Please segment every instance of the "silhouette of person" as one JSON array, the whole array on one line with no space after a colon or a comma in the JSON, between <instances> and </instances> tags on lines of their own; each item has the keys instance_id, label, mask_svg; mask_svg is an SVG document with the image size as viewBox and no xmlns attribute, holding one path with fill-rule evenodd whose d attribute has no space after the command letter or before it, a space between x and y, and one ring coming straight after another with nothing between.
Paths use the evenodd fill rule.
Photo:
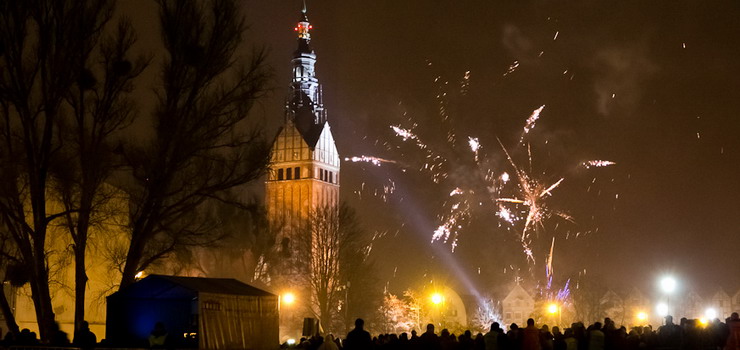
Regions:
<instances>
[{"instance_id":1,"label":"silhouette of person","mask_svg":"<svg viewBox=\"0 0 740 350\"><path fill-rule=\"evenodd\" d=\"M152 330L148 339L150 348L165 348L167 341L168 334L166 330L163 322L157 322Z\"/></svg>"},{"instance_id":2,"label":"silhouette of person","mask_svg":"<svg viewBox=\"0 0 740 350\"><path fill-rule=\"evenodd\" d=\"M440 350L440 341L439 337L435 334L434 329L435 328L433 324L428 324L426 328L426 332L420 336L420 343L422 349L435 350Z\"/></svg>"},{"instance_id":3,"label":"silhouette of person","mask_svg":"<svg viewBox=\"0 0 740 350\"><path fill-rule=\"evenodd\" d=\"M344 345L344 350L366 350L371 349L372 345L372 339L369 333L364 330L364 319L359 318L355 320L355 328L347 334Z\"/></svg>"},{"instance_id":4,"label":"silhouette of person","mask_svg":"<svg viewBox=\"0 0 740 350\"><path fill-rule=\"evenodd\" d=\"M79 329L75 333L73 338L73 342L74 346L78 347L84 350L94 348L97 342L96 335L90 331L89 327L89 323L86 321L82 321Z\"/></svg>"},{"instance_id":5,"label":"silhouette of person","mask_svg":"<svg viewBox=\"0 0 740 350\"><path fill-rule=\"evenodd\" d=\"M490 331L485 334L484 336L485 350L499 350L499 335L500 337L499 325L497 322L493 322L490 327Z\"/></svg>"},{"instance_id":6,"label":"silhouette of person","mask_svg":"<svg viewBox=\"0 0 740 350\"><path fill-rule=\"evenodd\" d=\"M724 350L740 350L740 316L737 312L733 312L730 317L727 321L727 327L729 332L725 346Z\"/></svg>"},{"instance_id":7,"label":"silhouette of person","mask_svg":"<svg viewBox=\"0 0 740 350\"><path fill-rule=\"evenodd\" d=\"M523 350L541 350L540 339L540 330L535 327L534 319L530 318L527 321L527 327L523 330L522 347Z\"/></svg>"},{"instance_id":8,"label":"silhouette of person","mask_svg":"<svg viewBox=\"0 0 740 350\"><path fill-rule=\"evenodd\" d=\"M50 341L49 345L55 347L65 347L70 345L70 342L67 333L62 331L59 326L59 325L56 321L50 333Z\"/></svg>"}]
</instances>

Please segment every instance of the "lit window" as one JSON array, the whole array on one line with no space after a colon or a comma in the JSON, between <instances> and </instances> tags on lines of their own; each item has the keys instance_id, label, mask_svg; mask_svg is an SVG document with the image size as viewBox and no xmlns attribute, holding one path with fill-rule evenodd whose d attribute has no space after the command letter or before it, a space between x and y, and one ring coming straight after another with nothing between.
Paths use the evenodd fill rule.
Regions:
<instances>
[{"instance_id":1,"label":"lit window","mask_svg":"<svg viewBox=\"0 0 740 350\"><path fill-rule=\"evenodd\" d=\"M282 169L278 169L278 180L283 180L284 174L284 170Z\"/></svg>"},{"instance_id":2,"label":"lit window","mask_svg":"<svg viewBox=\"0 0 740 350\"><path fill-rule=\"evenodd\" d=\"M299 179L301 178L300 173L300 167L295 167L294 170L294 177L295 179Z\"/></svg>"}]
</instances>

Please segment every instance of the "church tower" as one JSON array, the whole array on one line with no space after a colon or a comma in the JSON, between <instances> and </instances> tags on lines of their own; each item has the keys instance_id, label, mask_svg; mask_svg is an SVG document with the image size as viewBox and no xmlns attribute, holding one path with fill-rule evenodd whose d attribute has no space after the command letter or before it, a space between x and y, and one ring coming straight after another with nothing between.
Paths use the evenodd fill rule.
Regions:
<instances>
[{"instance_id":1,"label":"church tower","mask_svg":"<svg viewBox=\"0 0 740 350\"><path fill-rule=\"evenodd\" d=\"M272 226L281 228L277 241L284 250L290 250L291 242L295 240L295 235L307 232L310 216L314 210L325 208L336 208L339 202L340 170L340 159L328 121L322 100L322 89L315 73L316 55L310 45L310 31L312 27L307 19L305 5L299 21L294 29L297 35L297 48L291 61L292 67L292 78L285 108L285 121L272 146L271 166L266 184L266 206ZM306 271L295 271L292 273L300 273Z\"/></svg>"}]
</instances>

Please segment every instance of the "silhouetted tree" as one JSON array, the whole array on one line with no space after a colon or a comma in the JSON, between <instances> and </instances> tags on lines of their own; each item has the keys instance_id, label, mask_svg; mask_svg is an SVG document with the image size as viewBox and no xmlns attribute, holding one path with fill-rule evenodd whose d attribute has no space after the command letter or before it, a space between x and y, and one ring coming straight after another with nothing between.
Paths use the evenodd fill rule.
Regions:
<instances>
[{"instance_id":1,"label":"silhouetted tree","mask_svg":"<svg viewBox=\"0 0 740 350\"><path fill-rule=\"evenodd\" d=\"M125 151L132 179L125 187L130 204L130 218L129 227L131 238L123 268L120 288L134 283L136 273L182 246L195 246L214 241L209 221L197 211L210 201L231 202L226 195L229 191L261 177L268 161L269 148L260 136L247 125L249 112L255 101L263 95L270 75L263 62L263 52L254 52L249 59L236 56L246 27L236 0L191 1L159 0L160 24L166 55L161 72L161 87L158 91L158 102L153 115L154 128L152 140L139 142Z\"/></svg>"},{"instance_id":2,"label":"silhouetted tree","mask_svg":"<svg viewBox=\"0 0 740 350\"><path fill-rule=\"evenodd\" d=\"M65 211L64 224L71 236L75 262L75 332L85 318L86 288L88 279L86 269L87 242L92 228L103 224L109 216L122 214L111 209L110 201L116 197L117 190L106 184L117 165L113 135L129 125L133 119L135 105L129 96L133 89L133 81L148 64L148 59L142 56L132 57L130 51L137 38L129 22L123 20L112 34L101 38L99 47L90 47L78 57L71 69L82 73L65 99L73 111L62 126L62 137L65 141L60 155L64 160L56 170L55 192ZM111 6L99 20L98 27L103 28L113 14Z\"/></svg>"},{"instance_id":3,"label":"silhouetted tree","mask_svg":"<svg viewBox=\"0 0 740 350\"><path fill-rule=\"evenodd\" d=\"M369 243L364 230L362 230L353 209L345 204L339 206L327 205L315 208L310 213L305 228L297 231L291 242L287 252L280 241L274 250L278 253L273 260L279 257L281 253L290 253L282 256L282 261L272 265L270 273L277 276L286 271L298 271L301 273L291 275L289 283L309 286L305 292L310 294L309 310L317 316L323 325L331 330L346 331L343 322L355 315L363 303L359 298L373 296L375 282L372 266L368 261ZM374 305L379 306L382 301L382 292L378 292Z\"/></svg>"},{"instance_id":4,"label":"silhouetted tree","mask_svg":"<svg viewBox=\"0 0 740 350\"><path fill-rule=\"evenodd\" d=\"M584 278L579 279L571 290L571 295L573 306L575 319L587 323L598 321L602 321L605 314L605 310L601 300L607 290L600 281L596 281L590 278Z\"/></svg>"},{"instance_id":5,"label":"silhouetted tree","mask_svg":"<svg viewBox=\"0 0 740 350\"><path fill-rule=\"evenodd\" d=\"M80 207L61 208L50 203L56 173L66 160L64 156L65 138L62 130L63 118L70 113L69 99L77 90L93 88L96 83L94 73L84 63L97 45L102 29L110 18L113 1L65 1L9 0L0 3L0 111L2 118L0 161L3 167L0 183L0 217L16 245L20 258L28 267L28 276L37 319L42 339L48 339L55 322L49 287L49 268L46 253L48 229L56 219L79 213Z\"/></svg>"}]
</instances>

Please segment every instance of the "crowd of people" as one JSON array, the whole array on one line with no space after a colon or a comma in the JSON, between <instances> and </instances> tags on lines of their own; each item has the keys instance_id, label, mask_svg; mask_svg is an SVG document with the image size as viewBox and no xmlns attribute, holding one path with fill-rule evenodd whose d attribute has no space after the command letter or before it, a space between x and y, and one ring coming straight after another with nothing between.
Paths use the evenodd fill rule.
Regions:
<instances>
[{"instance_id":1,"label":"crowd of people","mask_svg":"<svg viewBox=\"0 0 740 350\"><path fill-rule=\"evenodd\" d=\"M414 330L410 333L392 334L383 334L373 337L364 328L364 320L356 319L355 327L343 340L330 335L305 338L293 346L297 349L318 350L497 350L691 350L740 350L740 318L736 312L723 323L718 319L703 324L699 320L682 318L677 325L671 316L665 317L665 323L656 330L649 326L634 327L628 331L624 326L619 327L609 318L586 327L583 323L578 322L563 330L558 327L549 328L546 324L538 327L533 319L528 319L525 327L520 327L516 324L511 324L507 332L497 323L493 323L486 334L478 333L474 335L468 330L459 335L452 334L445 328L438 335L433 324L427 325L426 332L419 335Z\"/></svg>"},{"instance_id":2,"label":"crowd of people","mask_svg":"<svg viewBox=\"0 0 740 350\"><path fill-rule=\"evenodd\" d=\"M74 335L72 341L70 341L68 334L60 329L56 322L50 332L50 338L48 343L41 343L36 334L28 329L23 329L18 332L8 332L3 339L3 344L7 347L31 347L43 345L50 347L76 347L84 350L96 348L97 342L97 337L89 328L89 322L83 321L79 330Z\"/></svg>"}]
</instances>

